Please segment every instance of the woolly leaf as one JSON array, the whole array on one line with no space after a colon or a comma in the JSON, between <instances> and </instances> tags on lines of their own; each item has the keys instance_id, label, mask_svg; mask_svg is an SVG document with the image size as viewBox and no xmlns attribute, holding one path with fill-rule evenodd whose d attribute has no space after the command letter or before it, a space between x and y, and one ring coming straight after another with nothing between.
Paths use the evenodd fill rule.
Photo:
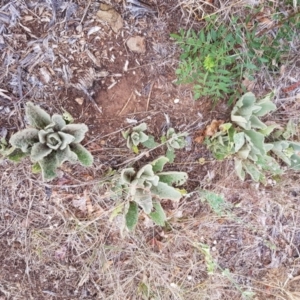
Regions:
<instances>
[{"instance_id":1,"label":"woolly leaf","mask_svg":"<svg viewBox=\"0 0 300 300\"><path fill-rule=\"evenodd\" d=\"M142 143L148 140L148 135L144 134L146 133L140 132L139 133L139 143Z\"/></svg>"},{"instance_id":2,"label":"woolly leaf","mask_svg":"<svg viewBox=\"0 0 300 300\"><path fill-rule=\"evenodd\" d=\"M68 145L65 149L61 150L57 150L56 152L56 156L58 161L58 165L61 165L63 162L68 161L72 163L75 163L78 159L78 157L76 153L70 150L70 146Z\"/></svg>"},{"instance_id":3,"label":"woolly leaf","mask_svg":"<svg viewBox=\"0 0 300 300\"><path fill-rule=\"evenodd\" d=\"M160 182L163 182L169 185L175 184L173 185L178 186L183 184L187 181L188 177L187 173L183 172L170 171L168 172L163 172L156 174L159 176Z\"/></svg>"},{"instance_id":4,"label":"woolly leaf","mask_svg":"<svg viewBox=\"0 0 300 300\"><path fill-rule=\"evenodd\" d=\"M152 165L148 164L144 166L137 172L136 177L137 178L142 178L140 177L147 179L153 179L155 175L154 174L153 170L152 169Z\"/></svg>"},{"instance_id":5,"label":"woolly leaf","mask_svg":"<svg viewBox=\"0 0 300 300\"><path fill-rule=\"evenodd\" d=\"M137 132L139 132L147 130L147 125L146 123L143 123L139 124L139 125L132 128L132 131Z\"/></svg>"},{"instance_id":6,"label":"woolly leaf","mask_svg":"<svg viewBox=\"0 0 300 300\"><path fill-rule=\"evenodd\" d=\"M9 142L10 142L11 145L17 148L20 148L23 152L27 152L28 148L30 147L37 142L38 142L38 130L34 128L26 128L28 129L24 129L16 133L11 137Z\"/></svg>"},{"instance_id":7,"label":"woolly leaf","mask_svg":"<svg viewBox=\"0 0 300 300\"><path fill-rule=\"evenodd\" d=\"M271 143L273 146L274 147L270 150L284 162L289 166L291 165L291 162L289 156L288 158L284 152L289 147L289 143L286 141L280 141L272 143Z\"/></svg>"},{"instance_id":8,"label":"woolly leaf","mask_svg":"<svg viewBox=\"0 0 300 300\"><path fill-rule=\"evenodd\" d=\"M268 113L277 109L276 105L270 100L273 95L273 93L269 93L271 94L265 95L267 96L263 99L257 102L257 105L260 106L260 110L259 111L254 113L257 117L261 117L266 115Z\"/></svg>"},{"instance_id":9,"label":"woolly leaf","mask_svg":"<svg viewBox=\"0 0 300 300\"><path fill-rule=\"evenodd\" d=\"M251 146L249 144L245 144L237 153L237 156L241 159L247 159L249 156L251 150Z\"/></svg>"},{"instance_id":10,"label":"woolly leaf","mask_svg":"<svg viewBox=\"0 0 300 300\"><path fill-rule=\"evenodd\" d=\"M295 170L300 171L300 156L295 154L293 154L290 159L291 164L291 168Z\"/></svg>"},{"instance_id":11,"label":"woolly leaf","mask_svg":"<svg viewBox=\"0 0 300 300\"><path fill-rule=\"evenodd\" d=\"M58 133L56 132L52 132L45 135L46 143L47 147L52 148L50 149L56 150L61 146L62 142L60 137Z\"/></svg>"},{"instance_id":12,"label":"woolly leaf","mask_svg":"<svg viewBox=\"0 0 300 300\"><path fill-rule=\"evenodd\" d=\"M33 162L37 162L43 158L48 155L52 152L52 151L53 150L46 145L41 143L37 143L33 145L31 152L31 159Z\"/></svg>"},{"instance_id":13,"label":"woolly leaf","mask_svg":"<svg viewBox=\"0 0 300 300\"><path fill-rule=\"evenodd\" d=\"M257 182L262 180L263 179L263 175L262 174L254 164L249 161L246 160L242 162L243 167L248 174L250 175L253 180Z\"/></svg>"},{"instance_id":14,"label":"woolly leaf","mask_svg":"<svg viewBox=\"0 0 300 300\"><path fill-rule=\"evenodd\" d=\"M251 125L252 128L265 129L268 127L254 115L252 115L250 119Z\"/></svg>"},{"instance_id":15,"label":"woolly leaf","mask_svg":"<svg viewBox=\"0 0 300 300\"><path fill-rule=\"evenodd\" d=\"M289 146L291 147L296 151L300 152L300 143L298 142L292 142L294 141L290 142L289 140Z\"/></svg>"},{"instance_id":16,"label":"woolly leaf","mask_svg":"<svg viewBox=\"0 0 300 300\"><path fill-rule=\"evenodd\" d=\"M174 149L168 149L166 152L166 156L171 164L172 163L173 163L175 159L176 156L175 153Z\"/></svg>"},{"instance_id":17,"label":"woolly leaf","mask_svg":"<svg viewBox=\"0 0 300 300\"><path fill-rule=\"evenodd\" d=\"M60 150L64 150L67 146L68 145L72 143L73 141L74 143L75 138L74 136L63 132L58 132L58 134L60 137L62 141L62 142L59 148Z\"/></svg>"},{"instance_id":18,"label":"woolly leaf","mask_svg":"<svg viewBox=\"0 0 300 300\"><path fill-rule=\"evenodd\" d=\"M75 143L71 143L70 146L71 151L75 152L75 153L77 156L80 163L84 166L91 166L93 163L93 157L89 151L84 147L82 145Z\"/></svg>"},{"instance_id":19,"label":"woolly leaf","mask_svg":"<svg viewBox=\"0 0 300 300\"><path fill-rule=\"evenodd\" d=\"M255 163L265 171L267 171L271 173L273 175L280 175L284 172L280 169L280 166L274 158L270 156L266 155L264 156L258 156L258 158L256 162Z\"/></svg>"},{"instance_id":20,"label":"woolly leaf","mask_svg":"<svg viewBox=\"0 0 300 300\"><path fill-rule=\"evenodd\" d=\"M124 139L127 139L129 135L130 130L126 130L128 131L122 131L121 133Z\"/></svg>"},{"instance_id":21,"label":"woolly leaf","mask_svg":"<svg viewBox=\"0 0 300 300\"><path fill-rule=\"evenodd\" d=\"M131 201L129 204L129 207L125 217L126 223L127 228L131 231L134 229L138 221L138 205L134 202Z\"/></svg>"},{"instance_id":22,"label":"woolly leaf","mask_svg":"<svg viewBox=\"0 0 300 300\"><path fill-rule=\"evenodd\" d=\"M134 177L135 173L135 172L134 168L126 168L121 171L121 177L120 175L121 180L121 184L130 184L132 181Z\"/></svg>"},{"instance_id":23,"label":"woolly leaf","mask_svg":"<svg viewBox=\"0 0 300 300\"><path fill-rule=\"evenodd\" d=\"M168 161L169 163L169 159L167 157L163 156L162 156L158 158L151 163L153 171L156 172L161 172L163 170L164 166Z\"/></svg>"},{"instance_id":24,"label":"woolly leaf","mask_svg":"<svg viewBox=\"0 0 300 300\"><path fill-rule=\"evenodd\" d=\"M8 155L7 153L7 158L11 160L12 161L16 162L20 162L23 158L30 155L30 153L28 152L23 152L21 149L17 148L11 148L11 150L10 150Z\"/></svg>"},{"instance_id":25,"label":"woolly leaf","mask_svg":"<svg viewBox=\"0 0 300 300\"><path fill-rule=\"evenodd\" d=\"M34 165L33 163L32 169L32 173L34 174L37 174L41 172L41 168L39 163L37 161Z\"/></svg>"},{"instance_id":26,"label":"woolly leaf","mask_svg":"<svg viewBox=\"0 0 300 300\"><path fill-rule=\"evenodd\" d=\"M235 170L239 178L244 181L245 177L245 173L242 166L242 161L239 159L235 158Z\"/></svg>"},{"instance_id":27,"label":"woolly leaf","mask_svg":"<svg viewBox=\"0 0 300 300\"><path fill-rule=\"evenodd\" d=\"M54 114L51 119L54 124L53 128L55 132L56 131L61 131L64 126L65 128L66 124L66 123L62 116L57 114Z\"/></svg>"},{"instance_id":28,"label":"woolly leaf","mask_svg":"<svg viewBox=\"0 0 300 300\"><path fill-rule=\"evenodd\" d=\"M152 196L150 192L143 189L136 189L133 199L143 210L146 214L149 214L151 211L153 207L152 200Z\"/></svg>"},{"instance_id":29,"label":"woolly leaf","mask_svg":"<svg viewBox=\"0 0 300 300\"><path fill-rule=\"evenodd\" d=\"M241 127L245 129L250 129L248 125L248 120L245 118L241 116L233 115L231 115L231 121L234 122Z\"/></svg>"},{"instance_id":30,"label":"woolly leaf","mask_svg":"<svg viewBox=\"0 0 300 300\"><path fill-rule=\"evenodd\" d=\"M267 126L264 128L258 131L265 136L269 136L274 130L275 129L280 127L280 126L276 124L272 124L272 125Z\"/></svg>"},{"instance_id":31,"label":"woolly leaf","mask_svg":"<svg viewBox=\"0 0 300 300\"><path fill-rule=\"evenodd\" d=\"M246 130L244 131L246 139L250 142L251 142L253 146L257 149L258 149L260 154L263 155L265 154L264 141L264 136L260 133L254 130Z\"/></svg>"},{"instance_id":32,"label":"woolly leaf","mask_svg":"<svg viewBox=\"0 0 300 300\"><path fill-rule=\"evenodd\" d=\"M165 225L166 217L165 213L160 203L158 202L153 202L153 207L154 211L149 214L150 218L154 221L154 223L160 226L164 226Z\"/></svg>"},{"instance_id":33,"label":"woolly leaf","mask_svg":"<svg viewBox=\"0 0 300 300\"><path fill-rule=\"evenodd\" d=\"M161 199L167 199L172 200L179 201L182 196L182 194L174 188L163 182L158 182L158 185L156 186L152 186L151 191L153 194L157 196Z\"/></svg>"},{"instance_id":34,"label":"woolly leaf","mask_svg":"<svg viewBox=\"0 0 300 300\"><path fill-rule=\"evenodd\" d=\"M38 129L43 129L52 122L49 114L44 110L38 106L34 105L32 102L28 102L25 109L26 114L29 124L34 127Z\"/></svg>"},{"instance_id":35,"label":"woolly leaf","mask_svg":"<svg viewBox=\"0 0 300 300\"><path fill-rule=\"evenodd\" d=\"M241 133L235 133L233 137L234 142L235 146L235 152L239 151L243 146L245 142L245 136L243 132L239 132Z\"/></svg>"},{"instance_id":36,"label":"woolly leaf","mask_svg":"<svg viewBox=\"0 0 300 300\"><path fill-rule=\"evenodd\" d=\"M149 149L152 149L158 146L159 144L156 142L155 141L153 136L151 135L149 135L147 140L143 142L142 143L143 146Z\"/></svg>"},{"instance_id":37,"label":"woolly leaf","mask_svg":"<svg viewBox=\"0 0 300 300\"><path fill-rule=\"evenodd\" d=\"M39 162L42 172L42 176L44 181L49 181L55 178L56 176L56 170L58 166L58 163L57 158L55 152L52 152L47 156L40 160Z\"/></svg>"},{"instance_id":38,"label":"woolly leaf","mask_svg":"<svg viewBox=\"0 0 300 300\"><path fill-rule=\"evenodd\" d=\"M51 128L49 128L45 130L41 130L38 132L39 142L44 144L45 143L47 142L47 136L49 133L53 133L55 131Z\"/></svg>"},{"instance_id":39,"label":"woolly leaf","mask_svg":"<svg viewBox=\"0 0 300 300\"><path fill-rule=\"evenodd\" d=\"M88 131L88 127L84 124L69 124L65 126L64 126L62 130L61 131L68 134L72 135L74 138L73 144L74 143L80 143L84 138L86 132Z\"/></svg>"}]
</instances>

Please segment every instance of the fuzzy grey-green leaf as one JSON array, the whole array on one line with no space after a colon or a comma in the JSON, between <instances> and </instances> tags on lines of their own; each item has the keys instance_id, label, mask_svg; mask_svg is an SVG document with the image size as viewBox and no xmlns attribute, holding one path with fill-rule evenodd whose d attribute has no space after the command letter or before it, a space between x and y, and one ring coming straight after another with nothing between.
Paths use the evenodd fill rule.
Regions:
<instances>
[{"instance_id":1,"label":"fuzzy grey-green leaf","mask_svg":"<svg viewBox=\"0 0 300 300\"><path fill-rule=\"evenodd\" d=\"M169 185L171 185L173 184L177 186L184 184L187 180L188 178L188 174L184 172L170 171L168 172L162 172L157 174L159 177L160 181L165 183Z\"/></svg>"},{"instance_id":2,"label":"fuzzy grey-green leaf","mask_svg":"<svg viewBox=\"0 0 300 300\"><path fill-rule=\"evenodd\" d=\"M70 147L71 151L75 152L75 153L77 156L80 163L84 166L91 166L93 163L93 157L89 151L86 148L79 144L73 143L69 145L71 146Z\"/></svg>"},{"instance_id":3,"label":"fuzzy grey-green leaf","mask_svg":"<svg viewBox=\"0 0 300 300\"><path fill-rule=\"evenodd\" d=\"M138 189L140 188L136 189L135 194L133 198L134 201L143 209L146 214L149 214L151 211L153 207L152 200L152 196L150 191L147 191L143 189Z\"/></svg>"},{"instance_id":4,"label":"fuzzy grey-green leaf","mask_svg":"<svg viewBox=\"0 0 300 300\"><path fill-rule=\"evenodd\" d=\"M130 184L132 181L134 177L135 173L135 172L134 168L126 168L121 171L120 180L121 180L120 183L123 184Z\"/></svg>"},{"instance_id":5,"label":"fuzzy grey-green leaf","mask_svg":"<svg viewBox=\"0 0 300 300\"><path fill-rule=\"evenodd\" d=\"M161 199L168 199L170 200L179 201L182 196L182 194L174 188L163 182L159 182L157 186L153 186L151 189L151 192L156 195Z\"/></svg>"},{"instance_id":6,"label":"fuzzy grey-green leaf","mask_svg":"<svg viewBox=\"0 0 300 300\"><path fill-rule=\"evenodd\" d=\"M54 124L53 128L55 131L59 131L62 130L63 127L66 126L66 123L62 116L57 114L54 114L51 119Z\"/></svg>"},{"instance_id":7,"label":"fuzzy grey-green leaf","mask_svg":"<svg viewBox=\"0 0 300 300\"><path fill-rule=\"evenodd\" d=\"M150 218L154 221L154 223L160 226L164 226L165 224L166 218L167 220L166 215L160 203L161 202L153 202L153 207L154 211L149 214Z\"/></svg>"},{"instance_id":8,"label":"fuzzy grey-green leaf","mask_svg":"<svg viewBox=\"0 0 300 300\"><path fill-rule=\"evenodd\" d=\"M160 157L154 160L151 164L154 172L161 172L163 170L164 166L168 161L169 163L169 159L168 158L164 156L160 156Z\"/></svg>"},{"instance_id":9,"label":"fuzzy grey-green leaf","mask_svg":"<svg viewBox=\"0 0 300 300\"><path fill-rule=\"evenodd\" d=\"M39 162L42 172L42 176L44 181L49 181L55 178L56 176L56 170L58 166L58 163L57 158L54 152L53 152L39 161Z\"/></svg>"},{"instance_id":10,"label":"fuzzy grey-green leaf","mask_svg":"<svg viewBox=\"0 0 300 300\"><path fill-rule=\"evenodd\" d=\"M72 135L74 138L73 144L74 143L79 143L84 139L85 135L85 134L88 130L88 127L84 124L69 124L65 126L64 126L62 130L61 131L68 134Z\"/></svg>"},{"instance_id":11,"label":"fuzzy grey-green leaf","mask_svg":"<svg viewBox=\"0 0 300 300\"><path fill-rule=\"evenodd\" d=\"M59 148L60 150L64 150L65 149L67 145L72 144L70 143L74 142L75 138L73 135L68 134L64 132L58 132L58 134L60 137L62 141L62 142Z\"/></svg>"},{"instance_id":12,"label":"fuzzy grey-green leaf","mask_svg":"<svg viewBox=\"0 0 300 300\"><path fill-rule=\"evenodd\" d=\"M51 123L51 118L49 114L44 110L38 106L33 104L32 102L28 102L26 106L25 111L29 124L34 127L38 129L43 129L48 125Z\"/></svg>"},{"instance_id":13,"label":"fuzzy grey-green leaf","mask_svg":"<svg viewBox=\"0 0 300 300\"><path fill-rule=\"evenodd\" d=\"M58 165L61 165L63 162L68 161L72 163L75 163L78 159L78 157L76 153L72 151L71 150L69 144L65 149L61 150L60 149L56 151L56 156L58 161Z\"/></svg>"},{"instance_id":14,"label":"fuzzy grey-green leaf","mask_svg":"<svg viewBox=\"0 0 300 300\"><path fill-rule=\"evenodd\" d=\"M33 162L37 162L43 158L48 155L52 152L52 149L47 146L47 145L40 143L36 143L32 146L31 155L31 159Z\"/></svg>"},{"instance_id":15,"label":"fuzzy grey-green leaf","mask_svg":"<svg viewBox=\"0 0 300 300\"><path fill-rule=\"evenodd\" d=\"M38 130L34 128L26 128L28 129L24 129L16 133L11 137L9 142L10 142L11 145L17 148L20 148L23 152L27 152L28 148L30 147L37 142L38 142Z\"/></svg>"},{"instance_id":16,"label":"fuzzy grey-green leaf","mask_svg":"<svg viewBox=\"0 0 300 300\"><path fill-rule=\"evenodd\" d=\"M127 228L131 231L134 229L138 221L138 205L134 202L131 201L129 204L129 207L127 212L125 216L126 224Z\"/></svg>"}]
</instances>

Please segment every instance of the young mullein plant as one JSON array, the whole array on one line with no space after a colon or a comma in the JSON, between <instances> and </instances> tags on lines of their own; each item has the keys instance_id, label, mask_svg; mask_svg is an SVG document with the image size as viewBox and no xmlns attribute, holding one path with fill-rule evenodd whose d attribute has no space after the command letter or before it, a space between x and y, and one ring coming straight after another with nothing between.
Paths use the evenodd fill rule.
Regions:
<instances>
[{"instance_id":1,"label":"young mullein plant","mask_svg":"<svg viewBox=\"0 0 300 300\"><path fill-rule=\"evenodd\" d=\"M25 111L30 127L13 134L9 141L13 148L12 154L7 157L17 161L20 156L30 156L31 160L35 163L33 170L41 169L42 173L43 181L50 181L56 177L56 170L63 162L68 161L74 163L78 161L84 166L91 166L93 162L93 158L89 151L79 143L84 139L85 133L89 130L85 124L67 124L61 115L55 114L51 117L47 112L30 102L26 106Z\"/></svg>"},{"instance_id":2,"label":"young mullein plant","mask_svg":"<svg viewBox=\"0 0 300 300\"><path fill-rule=\"evenodd\" d=\"M149 139L148 135L143 132L147 130L147 125L146 123L142 123L137 126L133 127L133 128L128 130L124 132L122 132L124 139L126 139L128 148L133 150L133 152L137 154L139 152L138 147L138 145L145 142Z\"/></svg>"},{"instance_id":3,"label":"young mullein plant","mask_svg":"<svg viewBox=\"0 0 300 300\"><path fill-rule=\"evenodd\" d=\"M174 162L175 154L175 150L184 148L186 145L185 137L189 134L186 132L180 133L176 133L174 128L169 128L165 136L162 136L161 141L166 143L167 147L166 157L168 158L170 163Z\"/></svg>"},{"instance_id":4,"label":"young mullein plant","mask_svg":"<svg viewBox=\"0 0 300 300\"><path fill-rule=\"evenodd\" d=\"M282 171L278 162L269 152L272 152L292 169L296 170L300 170L300 143L289 141L284 139L280 140L281 136L288 138L291 134L291 123L288 127L288 131L280 131L274 142L266 142L266 136L270 140L270 135L275 129L279 127L277 124L267 125L259 119L277 108L270 100L270 94L260 101L256 101L254 94L246 92L236 104L233 109L231 115L232 123L228 123L220 125L220 131L207 140L208 147L216 158L222 160L229 156L233 156L235 163L235 170L240 179L244 180L246 174L249 174L254 181L266 182L265 171L274 175L281 175Z\"/></svg>"},{"instance_id":5,"label":"young mullein plant","mask_svg":"<svg viewBox=\"0 0 300 300\"><path fill-rule=\"evenodd\" d=\"M163 226L166 220L166 216L162 207L161 208L160 200L167 199L175 201L179 201L183 194L180 190L176 189L172 186L173 184L177 186L184 184L188 177L187 173L174 171L167 172L163 172L164 165L169 161L167 157L162 156L152 162L147 164L137 171L133 168L127 168L122 170L119 183L123 188L123 190L129 199L125 209L125 214L126 226L129 230L133 230L137 223L138 219L139 207L158 225Z\"/></svg>"}]
</instances>

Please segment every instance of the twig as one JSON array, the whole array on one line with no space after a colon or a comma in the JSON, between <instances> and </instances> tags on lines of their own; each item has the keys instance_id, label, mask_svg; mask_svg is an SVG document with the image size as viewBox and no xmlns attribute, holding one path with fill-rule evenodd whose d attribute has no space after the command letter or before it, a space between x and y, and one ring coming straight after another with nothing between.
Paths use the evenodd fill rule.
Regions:
<instances>
[{"instance_id":1,"label":"twig","mask_svg":"<svg viewBox=\"0 0 300 300\"><path fill-rule=\"evenodd\" d=\"M147 101L146 111L148 111L150 99L152 92L152 90L154 82L153 81L150 87L150 90L149 95Z\"/></svg>"},{"instance_id":2,"label":"twig","mask_svg":"<svg viewBox=\"0 0 300 300\"><path fill-rule=\"evenodd\" d=\"M118 116L120 116L127 106L133 94L133 91L125 104L121 110L118 114Z\"/></svg>"},{"instance_id":3,"label":"twig","mask_svg":"<svg viewBox=\"0 0 300 300\"><path fill-rule=\"evenodd\" d=\"M289 86L282 89L283 92L286 93L290 92L294 90L299 87L300 87L300 81L297 82Z\"/></svg>"},{"instance_id":4,"label":"twig","mask_svg":"<svg viewBox=\"0 0 300 300\"><path fill-rule=\"evenodd\" d=\"M89 0L88 4L84 11L83 15L81 19L80 23L81 25L87 13L89 7L91 3L91 0Z\"/></svg>"}]
</instances>

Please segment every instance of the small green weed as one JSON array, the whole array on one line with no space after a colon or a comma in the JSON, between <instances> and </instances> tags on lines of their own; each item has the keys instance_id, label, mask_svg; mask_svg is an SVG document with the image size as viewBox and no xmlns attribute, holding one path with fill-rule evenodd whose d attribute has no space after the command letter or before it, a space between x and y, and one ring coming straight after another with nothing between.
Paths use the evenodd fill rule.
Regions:
<instances>
[{"instance_id":1,"label":"small green weed","mask_svg":"<svg viewBox=\"0 0 300 300\"><path fill-rule=\"evenodd\" d=\"M180 30L179 34L171 34L171 37L175 39L184 52L181 54L179 67L176 71L178 78L178 83L194 83L194 98L197 99L204 96L208 96L215 102L227 95L231 95L235 93L237 84L245 67L240 59L240 55L236 50L236 46L241 43L240 37L231 33L224 24L215 29L212 21L203 29L198 34L193 30L186 31Z\"/></svg>"},{"instance_id":2,"label":"small green weed","mask_svg":"<svg viewBox=\"0 0 300 300\"><path fill-rule=\"evenodd\" d=\"M178 34L171 34L171 36L182 49L179 66L176 72L179 83L193 83L194 98L209 97L214 103L223 98L229 98L228 104L232 104L233 100L240 96L244 89L241 84L244 75L250 78L263 67L273 71L278 70L279 66L285 63L291 48L290 45L300 28L299 14L293 14L289 17L285 17L279 13L273 15L276 31L275 35L271 35L265 30L258 31L258 23L249 28L244 24L249 24L254 13L249 12L249 16L244 20L232 17L229 25L223 24L218 24L214 17L207 17L205 27L197 33L193 30L184 31L182 28Z\"/></svg>"}]
</instances>

